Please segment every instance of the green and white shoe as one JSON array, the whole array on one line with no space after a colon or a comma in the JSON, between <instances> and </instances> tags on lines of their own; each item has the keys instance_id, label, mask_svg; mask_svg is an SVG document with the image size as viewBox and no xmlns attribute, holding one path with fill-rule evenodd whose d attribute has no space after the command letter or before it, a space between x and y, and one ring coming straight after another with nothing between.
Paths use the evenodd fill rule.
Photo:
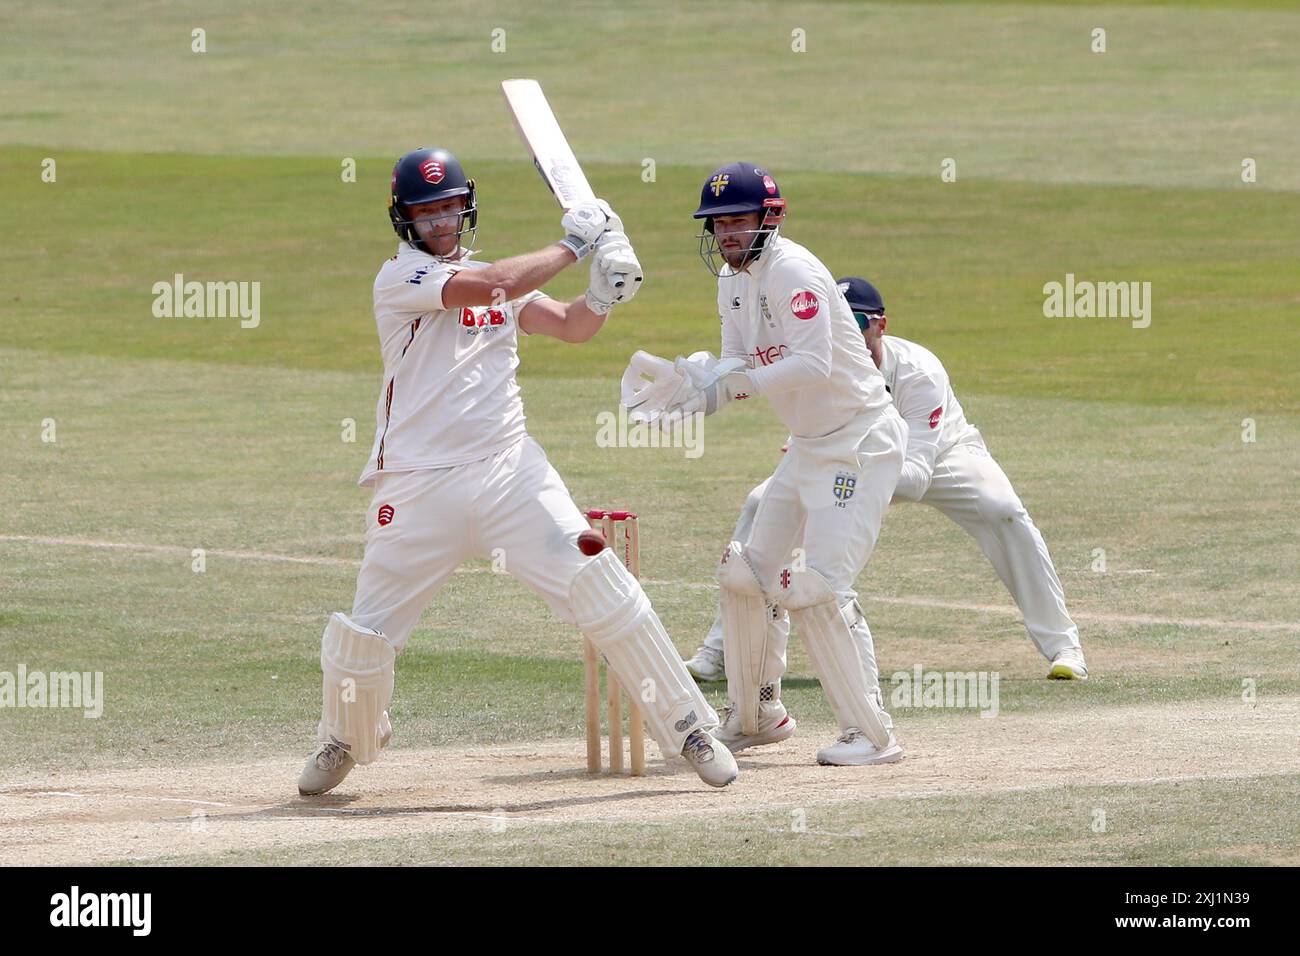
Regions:
<instances>
[{"instance_id":1,"label":"green and white shoe","mask_svg":"<svg viewBox=\"0 0 1300 956\"><path fill-rule=\"evenodd\" d=\"M1049 679L1070 680L1088 680L1088 670L1082 652L1080 648L1067 648L1056 655L1052 661L1048 676Z\"/></svg>"}]
</instances>

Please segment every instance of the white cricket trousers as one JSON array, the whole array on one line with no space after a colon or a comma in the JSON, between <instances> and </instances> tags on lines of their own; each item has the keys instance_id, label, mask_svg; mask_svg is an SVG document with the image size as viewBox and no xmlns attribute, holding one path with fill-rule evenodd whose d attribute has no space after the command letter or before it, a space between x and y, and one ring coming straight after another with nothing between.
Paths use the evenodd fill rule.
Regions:
<instances>
[{"instance_id":1,"label":"white cricket trousers","mask_svg":"<svg viewBox=\"0 0 1300 956\"><path fill-rule=\"evenodd\" d=\"M580 568L590 560L577 549L576 537L590 526L538 442L526 436L510 448L481 460L457 466L378 475L369 511L365 547L351 617L356 624L381 630L400 652L423 611L462 562L475 558L492 559L496 568L514 576L542 598L562 621L575 624L569 589Z\"/></svg>"},{"instance_id":2,"label":"white cricket trousers","mask_svg":"<svg viewBox=\"0 0 1300 956\"><path fill-rule=\"evenodd\" d=\"M941 511L974 537L1021 611L1028 633L1042 654L1051 661L1063 649L1080 647L1077 628L1067 612L1063 590L1046 544L1001 467L993 459L982 438L977 435L954 446L937 461L931 486L921 500ZM767 481L750 491L734 533L734 540L747 541L758 504L766 487ZM720 652L723 647L721 620L718 615L704 643Z\"/></svg>"}]
</instances>

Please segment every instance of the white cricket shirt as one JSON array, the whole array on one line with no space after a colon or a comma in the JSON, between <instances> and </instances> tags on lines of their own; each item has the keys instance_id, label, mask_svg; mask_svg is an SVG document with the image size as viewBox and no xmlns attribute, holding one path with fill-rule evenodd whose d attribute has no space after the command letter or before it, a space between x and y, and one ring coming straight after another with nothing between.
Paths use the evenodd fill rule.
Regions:
<instances>
[{"instance_id":1,"label":"white cricket shirt","mask_svg":"<svg viewBox=\"0 0 1300 956\"><path fill-rule=\"evenodd\" d=\"M919 500L929 487L937 459L962 440L979 436L978 430L969 424L951 386L948 374L937 356L919 344L886 333L881 339L883 350L881 372L896 408L908 425L908 438L904 468L895 492L896 497Z\"/></svg>"},{"instance_id":2,"label":"white cricket shirt","mask_svg":"<svg viewBox=\"0 0 1300 956\"><path fill-rule=\"evenodd\" d=\"M370 485L380 473L452 466L482 459L509 447L526 435L525 418L515 374L519 363L517 347L517 316L525 304L545 296L538 290L501 305L446 310L442 300L443 284L460 269L483 268L488 264L466 260L443 262L402 242L397 254L382 265L374 282L374 311L385 372L377 406L373 451L358 483Z\"/></svg>"},{"instance_id":3,"label":"white cricket shirt","mask_svg":"<svg viewBox=\"0 0 1300 956\"><path fill-rule=\"evenodd\" d=\"M736 273L726 266L718 284L718 304L722 328L721 356L746 358L755 394L767 396L784 424L795 438L817 438L831 433L862 413L882 409L890 403L880 371L875 366L847 302L828 270L810 251L779 234L769 239L768 246L749 270Z\"/></svg>"}]
</instances>

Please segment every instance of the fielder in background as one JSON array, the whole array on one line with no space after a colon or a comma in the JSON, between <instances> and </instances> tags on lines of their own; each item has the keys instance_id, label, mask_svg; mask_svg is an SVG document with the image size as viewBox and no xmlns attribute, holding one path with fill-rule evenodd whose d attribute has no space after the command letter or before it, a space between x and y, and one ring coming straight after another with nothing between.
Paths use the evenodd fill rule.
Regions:
<instances>
[{"instance_id":1,"label":"fielder in background","mask_svg":"<svg viewBox=\"0 0 1300 956\"><path fill-rule=\"evenodd\" d=\"M718 568L729 702L718 738L733 750L789 738L796 728L780 698L788 629L780 625L785 610L796 623L841 730L838 740L817 752L820 764L862 765L897 761L903 757L882 699L872 638L853 585L869 558L904 462L906 426L893 406L849 308L827 269L810 251L778 234L787 208L772 175L750 163L733 163L714 172L705 182L695 218L705 220L699 237L701 258L718 279L717 306L721 322L721 360L702 352L664 365L663 382L637 383L653 365L635 357L625 380L624 403L632 410L647 396L673 392L658 412L640 407L637 414L673 427L678 416L713 413L728 401L766 395L791 434L789 449L759 497L748 537L730 542ZM681 380L677 388L668 372L674 369Z\"/></svg>"},{"instance_id":2,"label":"fielder in background","mask_svg":"<svg viewBox=\"0 0 1300 956\"><path fill-rule=\"evenodd\" d=\"M528 435L517 381L517 331L582 343L598 333L614 305L635 295L642 270L617 215L602 200L576 205L562 217L563 239L540 250L489 265L469 259L477 224L476 189L454 156L441 149L419 149L401 158L393 170L389 215L400 242L396 254L382 266L374 283L374 308L384 368L373 451L359 482L374 489L352 615L332 614L322 637L323 704L316 748L297 784L302 795L324 794L342 782L354 765L371 763L392 735L389 714L396 659L423 610L464 559L502 556L508 570L593 641L622 687L653 689L641 712L663 752L685 756L706 783L721 788L736 779L736 761L710 734L719 718L694 684L640 585L609 548L590 558L576 544L588 524L539 444ZM590 285L585 295L561 304L536 291L566 266L590 258Z\"/></svg>"},{"instance_id":3,"label":"fielder in background","mask_svg":"<svg viewBox=\"0 0 1300 956\"><path fill-rule=\"evenodd\" d=\"M990 454L979 431L967 421L952 388L946 370L935 354L915 343L886 333L888 319L880 292L866 280L852 276L837 283L850 304L875 364L880 368L895 406L909 426L906 459L893 501L919 501L936 507L975 538L1018 606L1031 639L1050 664L1048 678L1086 680L1088 673L1076 628L1067 611L1062 588L1044 540L1002 469ZM704 644L686 666L698 680L714 681L723 679L724 644L720 611ZM746 540L765 486L761 484L749 494L734 533L736 540Z\"/></svg>"}]
</instances>

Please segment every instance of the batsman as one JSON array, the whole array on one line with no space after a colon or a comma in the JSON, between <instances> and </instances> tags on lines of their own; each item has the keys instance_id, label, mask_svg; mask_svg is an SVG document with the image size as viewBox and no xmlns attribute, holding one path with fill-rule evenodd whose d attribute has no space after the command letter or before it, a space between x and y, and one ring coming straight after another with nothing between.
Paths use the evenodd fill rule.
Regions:
<instances>
[{"instance_id":1,"label":"batsman","mask_svg":"<svg viewBox=\"0 0 1300 956\"><path fill-rule=\"evenodd\" d=\"M808 250L779 234L787 206L772 175L751 163L737 162L718 169L706 180L695 218L703 220L699 254L718 281L717 306L721 321L721 360L702 352L660 367L660 381L645 382L647 365L634 359L635 377L625 377L624 402L638 416L670 426L686 414L712 414L730 401L765 395L793 437L788 451L767 483L747 542L730 541L718 567L729 701L717 737L732 750L787 739L796 728L780 697L788 631L780 625L783 608L797 625L842 733L836 741L818 751L822 765L864 765L897 761L904 756L883 703L872 636L853 586L877 542L881 522L903 468L907 426L892 404L847 303L827 268Z\"/></svg>"},{"instance_id":2,"label":"batsman","mask_svg":"<svg viewBox=\"0 0 1300 956\"><path fill-rule=\"evenodd\" d=\"M508 571L592 641L623 688L643 688L642 714L665 755L681 754L710 786L725 787L737 777L735 759L710 733L718 718L692 681L640 584L608 549L589 557L576 544L589 525L541 447L528 433L516 374L519 335L547 335L570 343L586 342L600 330L613 308L634 296L643 273L620 220L607 203L596 199L570 207L561 221L563 238L538 250L489 264L470 258L478 223L477 188L454 155L443 149L421 148L401 157L392 172L389 217L400 243L375 278L373 302L385 374L377 402L375 442L359 483L374 489L352 613L332 613L321 640L322 716L317 728L318 744L297 781L301 795L318 795L336 788L356 765L372 763L390 739L395 660L423 612L463 560L503 555ZM539 288L571 264L590 261L587 293L567 302L551 300Z\"/></svg>"}]
</instances>

